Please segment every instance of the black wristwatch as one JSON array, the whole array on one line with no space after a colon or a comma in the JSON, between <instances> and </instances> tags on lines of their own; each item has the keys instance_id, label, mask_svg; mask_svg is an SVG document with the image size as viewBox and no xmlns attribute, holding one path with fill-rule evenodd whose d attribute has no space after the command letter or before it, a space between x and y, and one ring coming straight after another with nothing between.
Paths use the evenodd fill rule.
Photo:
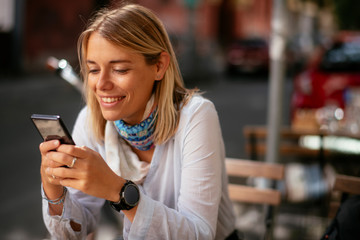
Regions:
<instances>
[{"instance_id":1,"label":"black wristwatch","mask_svg":"<svg viewBox=\"0 0 360 240\"><path fill-rule=\"evenodd\" d=\"M120 192L120 201L116 202L109 201L111 207L118 211L125 210L129 210L136 206L138 204L140 197L139 189L137 185L131 181L130 180L126 180L126 182L122 188Z\"/></svg>"}]
</instances>

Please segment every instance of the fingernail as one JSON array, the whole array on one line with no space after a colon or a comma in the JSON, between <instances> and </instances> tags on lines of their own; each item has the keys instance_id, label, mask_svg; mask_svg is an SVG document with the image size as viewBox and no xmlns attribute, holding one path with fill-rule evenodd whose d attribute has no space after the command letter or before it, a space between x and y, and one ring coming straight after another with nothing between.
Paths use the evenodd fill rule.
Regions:
<instances>
[{"instance_id":1,"label":"fingernail","mask_svg":"<svg viewBox=\"0 0 360 240\"><path fill-rule=\"evenodd\" d=\"M49 173L50 172L50 168L48 166L45 170L46 173Z\"/></svg>"}]
</instances>

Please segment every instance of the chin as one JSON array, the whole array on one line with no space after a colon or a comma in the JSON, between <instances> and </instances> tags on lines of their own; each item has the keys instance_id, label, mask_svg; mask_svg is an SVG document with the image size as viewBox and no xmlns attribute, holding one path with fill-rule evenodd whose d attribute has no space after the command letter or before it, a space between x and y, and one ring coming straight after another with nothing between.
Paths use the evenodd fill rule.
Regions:
<instances>
[{"instance_id":1,"label":"chin","mask_svg":"<svg viewBox=\"0 0 360 240\"><path fill-rule=\"evenodd\" d=\"M116 121L122 118L119 115L104 111L102 111L103 118L108 121Z\"/></svg>"}]
</instances>

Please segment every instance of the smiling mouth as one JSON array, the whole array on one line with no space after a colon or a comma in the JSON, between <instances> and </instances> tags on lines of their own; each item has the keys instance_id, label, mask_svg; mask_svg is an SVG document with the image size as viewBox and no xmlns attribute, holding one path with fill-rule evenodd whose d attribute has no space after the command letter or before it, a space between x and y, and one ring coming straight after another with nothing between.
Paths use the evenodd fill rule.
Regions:
<instances>
[{"instance_id":1,"label":"smiling mouth","mask_svg":"<svg viewBox=\"0 0 360 240\"><path fill-rule=\"evenodd\" d=\"M122 97L102 97L101 100L105 103L114 103L119 101L125 98L124 96Z\"/></svg>"}]
</instances>

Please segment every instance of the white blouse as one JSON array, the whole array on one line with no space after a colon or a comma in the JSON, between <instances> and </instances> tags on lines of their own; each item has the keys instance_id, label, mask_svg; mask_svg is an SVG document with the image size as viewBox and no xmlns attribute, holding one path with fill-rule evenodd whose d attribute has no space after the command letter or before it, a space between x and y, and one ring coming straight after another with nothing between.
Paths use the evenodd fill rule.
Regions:
<instances>
[{"instance_id":1,"label":"white blouse","mask_svg":"<svg viewBox=\"0 0 360 240\"><path fill-rule=\"evenodd\" d=\"M157 145L154 152L149 171L144 181L140 187L140 200L135 217L132 223L125 217L123 233L124 239L225 239L235 228L235 219L231 202L228 196L227 185L228 181L224 164L225 154L221 130L217 113L213 104L208 100L200 96L194 96L182 110L178 128L176 134L164 144ZM106 200L85 194L75 189L69 189L64 204L62 216L50 216L47 201L43 199L43 214L45 225L53 237L57 239L85 239L87 234L96 230L102 206ZM74 126L73 137L76 144L86 146L100 153L105 160L105 146L96 142L93 137L87 124L87 111L85 107L80 113ZM70 225L70 219L81 224L81 232L74 232Z\"/></svg>"}]
</instances>

